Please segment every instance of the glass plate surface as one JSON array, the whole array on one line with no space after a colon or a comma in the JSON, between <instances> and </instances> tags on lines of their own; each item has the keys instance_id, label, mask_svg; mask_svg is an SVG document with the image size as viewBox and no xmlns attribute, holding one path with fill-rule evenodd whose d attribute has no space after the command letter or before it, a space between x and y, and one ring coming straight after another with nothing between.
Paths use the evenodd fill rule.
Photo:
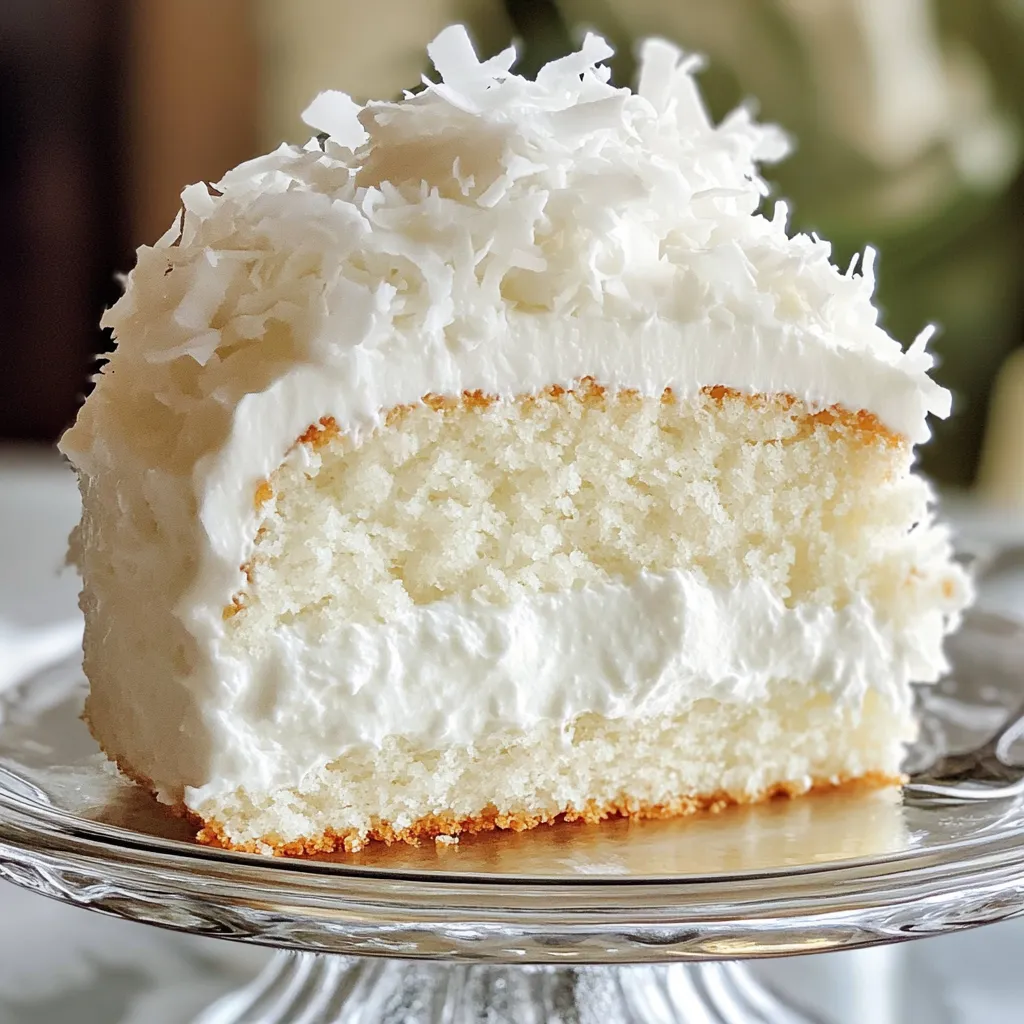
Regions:
<instances>
[{"instance_id":1,"label":"glass plate surface","mask_svg":"<svg viewBox=\"0 0 1024 1024\"><path fill-rule=\"evenodd\" d=\"M191 843L187 826L113 771L79 719L86 684L76 664L64 662L0 696L0 876L66 901L132 919L290 949L371 955L535 963L616 963L735 958L836 949L913 937L998 920L1024 911L1024 809L1017 799L922 807L908 804L898 790L836 792L670 821L556 824L524 833L492 833L464 839L456 846L372 846L360 854L294 861L207 849ZM1024 626L976 613L950 643L953 674L921 695L922 734L907 767L923 767L940 752L971 748L995 730L1024 695Z\"/></svg>"}]
</instances>

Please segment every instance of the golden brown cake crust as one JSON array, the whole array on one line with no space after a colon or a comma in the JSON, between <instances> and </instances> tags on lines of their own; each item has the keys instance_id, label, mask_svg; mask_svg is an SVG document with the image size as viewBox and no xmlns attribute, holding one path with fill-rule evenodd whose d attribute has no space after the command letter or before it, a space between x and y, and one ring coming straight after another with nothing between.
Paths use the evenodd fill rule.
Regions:
<instances>
[{"instance_id":1,"label":"golden brown cake crust","mask_svg":"<svg viewBox=\"0 0 1024 1024\"><path fill-rule=\"evenodd\" d=\"M203 819L190 811L185 814L198 828L196 841L217 848L253 853L271 852L277 856L294 857L359 852L369 842L400 843L418 846L422 841L498 830L523 831L561 820L571 822L580 820L592 825L613 817L626 817L635 820L684 817L702 812L718 813L730 806L759 803L779 798L790 798L818 792L846 789L873 789L902 785L904 778L877 772L870 772L858 777L811 781L810 785L793 782L780 782L753 796L739 796L723 792L678 797L668 802L654 804L626 797L604 804L593 803L582 809L571 808L560 813L523 813L503 814L490 807L477 815L459 819L452 816L432 815L421 818L405 828L397 829L387 822L378 823L365 836L355 831L339 832L329 829L318 835L286 841L272 835L241 843L232 842L219 821Z\"/></svg>"},{"instance_id":2,"label":"golden brown cake crust","mask_svg":"<svg viewBox=\"0 0 1024 1024\"><path fill-rule=\"evenodd\" d=\"M897 447L907 444L906 438L884 426L876 415L866 410L852 410L838 404L812 411L808 408L794 413L794 419L808 432L821 426L856 434L866 443L880 441L888 446ZM721 385L703 387L700 393L720 404L729 401L740 401L752 408L776 411L789 411L804 404L796 397L787 393L768 395L757 393L749 394ZM513 401L524 404L573 398L587 405L601 405L610 399L608 389L590 377L583 377L576 387L567 389L554 384L537 393L518 396ZM486 408L500 401L499 397L477 390L464 392L456 397L427 394L422 397L422 403L441 413ZM311 425L296 439L296 444L305 444L317 451L342 434L333 417L325 416ZM400 405L389 410L384 418L387 427L397 426L413 405ZM253 502L258 507L273 496L273 489L265 479L257 487ZM626 402L638 399L640 394L631 388L612 392L611 401ZM671 388L665 388L661 397L662 403L671 404L677 400Z\"/></svg>"}]
</instances>

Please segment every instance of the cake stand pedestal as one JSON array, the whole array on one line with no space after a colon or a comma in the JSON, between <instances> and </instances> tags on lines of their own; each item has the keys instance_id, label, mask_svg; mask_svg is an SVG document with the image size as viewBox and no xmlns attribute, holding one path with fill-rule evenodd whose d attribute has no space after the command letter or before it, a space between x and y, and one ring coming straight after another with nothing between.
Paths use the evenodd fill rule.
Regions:
<instances>
[{"instance_id":1,"label":"cake stand pedestal","mask_svg":"<svg viewBox=\"0 0 1024 1024\"><path fill-rule=\"evenodd\" d=\"M442 1021L457 1024L662 1024L813 1024L813 1018L786 1004L757 981L745 966L737 962L622 966L521 966L377 960L279 952L251 985L220 1000L197 1019L196 1024L431 1024Z\"/></svg>"},{"instance_id":2,"label":"cake stand pedestal","mask_svg":"<svg viewBox=\"0 0 1024 1024\"><path fill-rule=\"evenodd\" d=\"M96 748L80 719L85 685L77 665L67 662L0 696L0 877L61 901L107 914L191 933L244 941L282 950L255 981L202 1013L201 1024L413 1024L423 1021L560 1024L740 1024L807 1024L814 1019L760 985L742 963L745 959L843 950L928 936L1024 914L1024 808L1019 797L915 804L895 790L840 792L663 822L610 821L599 827L563 823L525 833L476 835L455 846L369 847L360 854L315 860L276 859L199 847L190 841L186 827L117 775ZM922 739L910 757L928 764L941 750L973 748L997 729L1024 691L1024 627L975 614L950 647L955 672L922 699Z\"/></svg>"}]
</instances>

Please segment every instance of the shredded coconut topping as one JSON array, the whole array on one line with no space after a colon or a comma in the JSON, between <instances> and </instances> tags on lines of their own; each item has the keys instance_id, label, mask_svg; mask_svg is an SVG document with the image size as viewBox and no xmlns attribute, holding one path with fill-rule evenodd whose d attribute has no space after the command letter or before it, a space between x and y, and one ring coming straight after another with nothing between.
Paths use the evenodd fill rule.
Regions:
<instances>
[{"instance_id":1,"label":"shredded coconut topping","mask_svg":"<svg viewBox=\"0 0 1024 1024\"><path fill-rule=\"evenodd\" d=\"M907 353L876 324L872 251L842 274L830 262L829 243L815 237L787 235L787 208L779 201L770 219L756 212L767 191L757 165L783 157L788 143L777 127L758 125L744 108L714 126L705 111L693 77L700 63L663 40L644 44L637 93L609 85L608 43L588 34L580 50L544 67L533 82L513 73L514 49L480 62L461 25L442 31L428 49L440 80L399 101L359 105L341 92L324 92L305 110L306 123L325 134L301 147L287 145L231 170L212 190L201 184L184 189L182 216L154 247L143 247L125 295L104 320L131 348L114 354L113 369L144 361L146 390L165 406L184 415L215 398L226 407L270 383L286 364L311 364L359 376L382 360L398 365L415 350L437 349L434 365L446 366L508 332L510 320L527 316L612 320L624 325L621 346L629 345L628 325L664 321L727 332L736 326L799 336L802 345L856 356L906 377L918 399L908 433L921 440L925 412L948 413L949 395L925 376L931 362L922 337ZM812 399L834 402L824 382Z\"/></svg>"}]
</instances>

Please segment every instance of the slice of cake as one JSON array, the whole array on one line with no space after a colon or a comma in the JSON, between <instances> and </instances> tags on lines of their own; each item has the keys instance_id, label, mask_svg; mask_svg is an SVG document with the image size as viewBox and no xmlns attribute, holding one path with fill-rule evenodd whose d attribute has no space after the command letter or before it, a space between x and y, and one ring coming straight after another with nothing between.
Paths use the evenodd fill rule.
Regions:
<instances>
[{"instance_id":1,"label":"slice of cake","mask_svg":"<svg viewBox=\"0 0 1024 1024\"><path fill-rule=\"evenodd\" d=\"M967 600L967 586L929 509L929 487L912 473L913 445L927 438L926 415L947 415L950 396L929 379L924 335L905 352L875 322L871 255L841 274L820 238L787 235L785 208L763 217L758 162L783 156L785 139L740 111L716 127L707 120L692 77L696 62L662 41L646 44L637 93L608 85L608 46L595 36L529 81L512 74L513 51L479 62L462 28L451 28L429 48L440 81L399 102L359 106L341 93L321 94L305 115L320 137L244 164L215 185L185 188L182 214L156 246L141 248L124 296L105 318L119 342L62 446L79 471L85 512L72 546L82 574L89 726L120 768L202 823L199 839L241 849L300 853L585 817L674 815L855 780L897 782L904 743L914 735L910 683L934 681L945 668L940 644Z\"/></svg>"}]
</instances>

